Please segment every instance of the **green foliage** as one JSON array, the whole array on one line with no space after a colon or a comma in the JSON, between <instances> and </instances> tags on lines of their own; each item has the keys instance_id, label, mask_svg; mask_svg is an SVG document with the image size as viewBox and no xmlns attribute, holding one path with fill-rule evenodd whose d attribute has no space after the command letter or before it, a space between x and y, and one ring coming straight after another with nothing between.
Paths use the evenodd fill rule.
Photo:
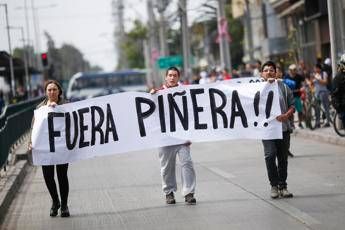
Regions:
<instances>
[{"instance_id":1,"label":"green foliage","mask_svg":"<svg viewBox=\"0 0 345 230\"><path fill-rule=\"evenodd\" d=\"M49 68L49 77L52 78L63 81L64 80L70 80L71 76L78 72L84 72L94 70L100 70L101 68L97 66L95 67L90 66L89 62L84 59L83 55L77 48L72 45L68 44L63 44L60 48L56 48L54 41L50 35L46 32L45 34L47 39L48 49L48 59L50 67Z\"/></svg>"},{"instance_id":2,"label":"green foliage","mask_svg":"<svg viewBox=\"0 0 345 230\"><path fill-rule=\"evenodd\" d=\"M192 50L193 55L199 56L203 57L203 47L199 47L201 43L202 45L205 38L207 36L209 43L209 50L211 55L217 59L219 59L219 45L216 40L218 33L217 22L217 18L213 17L201 22L195 22L192 26L191 40ZM226 19L228 23L228 32L230 35L232 40L230 44L231 58L232 64L235 68L242 63L243 52L244 29L242 23L239 19L234 19L232 15L232 11L230 1L225 6Z\"/></svg>"},{"instance_id":3,"label":"green foliage","mask_svg":"<svg viewBox=\"0 0 345 230\"><path fill-rule=\"evenodd\" d=\"M232 15L232 11L231 4L227 4L225 7L226 12L226 16L228 23L228 31L231 36L232 40L231 44L230 45L232 64L235 67L242 63L242 58L244 53L243 49L244 35L244 28L240 19L234 19Z\"/></svg>"},{"instance_id":4,"label":"green foliage","mask_svg":"<svg viewBox=\"0 0 345 230\"><path fill-rule=\"evenodd\" d=\"M126 34L126 39L122 42L121 47L124 51L125 57L119 57L122 58L127 58L128 68L143 68L145 67L144 48L143 44L145 39L146 39L147 33L147 28L143 25L141 21L135 19L134 24L134 28ZM119 62L118 69L120 69L124 67L125 66L121 66L121 63L127 63L125 62Z\"/></svg>"}]
</instances>

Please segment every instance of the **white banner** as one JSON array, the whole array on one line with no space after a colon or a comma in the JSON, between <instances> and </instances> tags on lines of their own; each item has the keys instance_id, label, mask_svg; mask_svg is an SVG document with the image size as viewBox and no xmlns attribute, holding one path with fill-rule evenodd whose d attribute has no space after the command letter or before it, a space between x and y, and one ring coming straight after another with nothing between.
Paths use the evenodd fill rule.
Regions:
<instances>
[{"instance_id":1,"label":"white banner","mask_svg":"<svg viewBox=\"0 0 345 230\"><path fill-rule=\"evenodd\" d=\"M282 139L282 125L275 118L281 114L277 83L269 83L263 82L245 83L236 79L209 84L181 86L160 91L153 95L147 93L131 92L120 93L57 106L55 108L44 106L35 111L35 120L32 132L33 162L37 165L45 165L60 164L93 157L185 143L187 141L196 142L213 141L244 138L249 139Z\"/></svg>"}]
</instances>

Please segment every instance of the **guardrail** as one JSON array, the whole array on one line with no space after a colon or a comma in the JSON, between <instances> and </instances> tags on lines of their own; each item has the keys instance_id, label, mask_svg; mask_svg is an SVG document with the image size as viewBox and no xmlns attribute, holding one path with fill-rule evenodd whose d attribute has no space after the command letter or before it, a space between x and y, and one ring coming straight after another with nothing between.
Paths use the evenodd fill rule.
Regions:
<instances>
[{"instance_id":1,"label":"guardrail","mask_svg":"<svg viewBox=\"0 0 345 230\"><path fill-rule=\"evenodd\" d=\"M33 116L33 112L38 103L44 99L42 97L38 97L33 99L22 102L15 104L10 105L5 108L5 112L0 116L0 168L6 165L9 154L12 146L30 129L31 123Z\"/></svg>"}]
</instances>

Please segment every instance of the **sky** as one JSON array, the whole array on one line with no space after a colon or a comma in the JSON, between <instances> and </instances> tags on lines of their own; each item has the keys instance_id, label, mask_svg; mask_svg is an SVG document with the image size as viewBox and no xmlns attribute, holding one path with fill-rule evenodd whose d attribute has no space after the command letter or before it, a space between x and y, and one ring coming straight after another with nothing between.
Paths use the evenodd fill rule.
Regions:
<instances>
[{"instance_id":1,"label":"sky","mask_svg":"<svg viewBox=\"0 0 345 230\"><path fill-rule=\"evenodd\" d=\"M33 16L31 6L33 1L37 13L39 32L40 52L46 52L46 39L44 35L44 31L48 32L55 42L55 45L58 49L63 43L71 44L78 48L84 55L85 59L89 61L91 65L96 65L100 66L106 71L110 71L115 69L117 62L117 53L113 36L114 28L116 24L112 15L112 0L12 0L0 0L0 4L7 4L8 8L9 20L10 26L17 27L24 27L25 35L26 40L27 34L24 5L26 1L28 6L29 42L35 41L33 21ZM147 17L146 0L123 0L125 11L125 30L129 31L134 20L138 19L146 23ZM5 20L5 12L4 7L0 6L0 50L4 50L8 52L9 48L8 44ZM196 12L200 4L207 1L205 0L188 1L189 17L191 23L196 17ZM22 46L20 29L11 29L11 37L12 49ZM173 0L169 6L169 10L173 11L176 6L177 0Z\"/></svg>"}]
</instances>

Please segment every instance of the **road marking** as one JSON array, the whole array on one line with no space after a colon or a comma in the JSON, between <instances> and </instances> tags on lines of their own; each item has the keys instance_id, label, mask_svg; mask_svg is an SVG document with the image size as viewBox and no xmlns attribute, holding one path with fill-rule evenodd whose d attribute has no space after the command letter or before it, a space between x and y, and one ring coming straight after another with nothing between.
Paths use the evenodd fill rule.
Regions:
<instances>
[{"instance_id":1,"label":"road marking","mask_svg":"<svg viewBox=\"0 0 345 230\"><path fill-rule=\"evenodd\" d=\"M225 178L230 179L236 178L236 176L232 174L222 170L218 168L212 167L203 166L206 167L211 171L220 176Z\"/></svg>"},{"instance_id":2,"label":"road marking","mask_svg":"<svg viewBox=\"0 0 345 230\"><path fill-rule=\"evenodd\" d=\"M205 168L214 173L222 177L232 184L240 188L246 192L249 193L263 201L277 208L306 225L309 227L312 225L316 225L321 224L320 222L311 216L295 207L289 204L285 201L279 199L277 200L270 200L266 199L251 191L239 184L231 180L232 179L236 177L236 176L232 174L218 168L214 167L209 167L203 164L199 164L201 165Z\"/></svg>"},{"instance_id":3,"label":"road marking","mask_svg":"<svg viewBox=\"0 0 345 230\"><path fill-rule=\"evenodd\" d=\"M281 200L274 201L270 200L264 200L266 201L272 205L278 208L284 212L297 219L301 222L309 226L314 225L321 224L320 222L311 216L295 207L289 204L285 201Z\"/></svg>"}]
</instances>

